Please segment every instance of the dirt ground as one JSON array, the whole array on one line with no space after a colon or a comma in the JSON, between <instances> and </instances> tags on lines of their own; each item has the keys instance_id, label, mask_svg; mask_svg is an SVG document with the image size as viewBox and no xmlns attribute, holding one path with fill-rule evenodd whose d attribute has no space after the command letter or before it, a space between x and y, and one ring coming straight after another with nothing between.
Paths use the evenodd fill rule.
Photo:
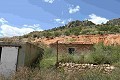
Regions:
<instances>
[{"instance_id":1,"label":"dirt ground","mask_svg":"<svg viewBox=\"0 0 120 80\"><path fill-rule=\"evenodd\" d=\"M102 42L106 45L120 45L120 34L107 34L105 35L81 35L77 36L71 35L73 36L63 36L52 38L44 38L40 39L42 38L38 39L36 39L32 42L37 42L38 43L43 42L43 43L48 45L52 43L55 43L58 39L60 43L61 42L80 42L85 44L86 43L92 43L96 44L100 42Z\"/></svg>"}]
</instances>

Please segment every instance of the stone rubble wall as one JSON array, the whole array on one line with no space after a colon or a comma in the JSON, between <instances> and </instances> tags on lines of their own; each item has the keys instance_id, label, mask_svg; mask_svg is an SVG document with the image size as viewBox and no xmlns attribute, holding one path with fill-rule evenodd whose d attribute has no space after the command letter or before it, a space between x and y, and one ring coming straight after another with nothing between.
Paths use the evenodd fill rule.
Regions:
<instances>
[{"instance_id":1,"label":"stone rubble wall","mask_svg":"<svg viewBox=\"0 0 120 80\"><path fill-rule=\"evenodd\" d=\"M106 73L108 73L113 72L111 71L115 69L115 67L108 64L97 65L91 64L83 64L69 63L59 63L59 64L58 68L61 69L62 69L66 72L73 72L80 71L91 70L96 69L100 71L102 71Z\"/></svg>"}]
</instances>

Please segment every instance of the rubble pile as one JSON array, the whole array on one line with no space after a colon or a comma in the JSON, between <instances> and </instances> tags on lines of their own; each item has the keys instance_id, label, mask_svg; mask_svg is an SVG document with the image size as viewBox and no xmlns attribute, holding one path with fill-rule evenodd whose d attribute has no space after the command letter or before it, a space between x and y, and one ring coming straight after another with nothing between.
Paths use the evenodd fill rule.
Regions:
<instances>
[{"instance_id":1,"label":"rubble pile","mask_svg":"<svg viewBox=\"0 0 120 80\"><path fill-rule=\"evenodd\" d=\"M83 64L69 63L59 63L59 67L57 68L62 69L66 72L73 72L80 71L91 70L96 69L100 71L104 71L102 72L108 73L113 72L111 71L115 69L115 67L108 64L97 65L91 64Z\"/></svg>"}]
</instances>

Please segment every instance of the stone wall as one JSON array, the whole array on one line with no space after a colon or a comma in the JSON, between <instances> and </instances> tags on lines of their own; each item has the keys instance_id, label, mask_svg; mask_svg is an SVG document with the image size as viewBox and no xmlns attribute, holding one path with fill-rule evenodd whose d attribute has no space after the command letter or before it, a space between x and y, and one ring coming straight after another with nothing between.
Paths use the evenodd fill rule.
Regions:
<instances>
[{"instance_id":1,"label":"stone wall","mask_svg":"<svg viewBox=\"0 0 120 80\"><path fill-rule=\"evenodd\" d=\"M58 52L60 53L64 53L62 54L67 53L68 53L68 49L71 48L75 48L75 53L81 54L80 53L85 51L89 51L93 49L93 44L59 44L58 47ZM49 46L53 49L53 51L57 52L56 51L57 49L57 45L55 44L53 44Z\"/></svg>"},{"instance_id":2,"label":"stone wall","mask_svg":"<svg viewBox=\"0 0 120 80\"><path fill-rule=\"evenodd\" d=\"M58 68L61 69L62 69L66 72L73 72L80 71L91 70L96 69L100 71L102 71L106 73L110 73L111 71L115 69L115 67L108 64L97 65L91 64L82 64L68 63L59 63L59 64Z\"/></svg>"}]
</instances>

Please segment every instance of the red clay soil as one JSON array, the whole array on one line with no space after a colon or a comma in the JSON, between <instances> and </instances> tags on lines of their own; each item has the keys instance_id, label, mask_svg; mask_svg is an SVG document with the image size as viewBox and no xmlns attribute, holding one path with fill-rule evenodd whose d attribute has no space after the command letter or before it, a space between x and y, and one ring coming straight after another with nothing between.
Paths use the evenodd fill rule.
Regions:
<instances>
[{"instance_id":1,"label":"red clay soil","mask_svg":"<svg viewBox=\"0 0 120 80\"><path fill-rule=\"evenodd\" d=\"M34 42L38 42L36 43L43 42L45 44L50 45L48 44L55 43L58 39L59 41L59 43L64 42L64 43L69 42L78 42L86 44L91 43L96 44L100 42L102 42L106 45L120 45L120 34L109 34L105 35L85 35L73 36L75 35L69 36L65 36L57 37L52 39L50 38L37 39L36 38Z\"/></svg>"}]
</instances>

